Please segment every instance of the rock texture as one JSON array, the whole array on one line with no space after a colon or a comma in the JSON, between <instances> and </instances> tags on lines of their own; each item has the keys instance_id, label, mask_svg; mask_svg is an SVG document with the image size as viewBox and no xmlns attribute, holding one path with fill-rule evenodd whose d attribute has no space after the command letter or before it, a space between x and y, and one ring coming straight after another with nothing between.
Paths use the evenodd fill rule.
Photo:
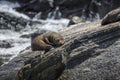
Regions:
<instances>
[{"instance_id":1,"label":"rock texture","mask_svg":"<svg viewBox=\"0 0 120 80\"><path fill-rule=\"evenodd\" d=\"M50 51L45 54L41 51L35 52L29 52L31 51L19 55L8 63L3 66L0 67L0 80L48 80L57 80L55 79L62 80L110 80L119 80L120 78L119 76L120 72L119 73L120 65L119 61L120 55L119 45L120 43L120 32L119 34L120 28L120 22L112 23L114 24L109 24L105 26L101 26L101 21L97 21L92 23L80 25L80 24L75 25L68 28L60 32L64 37L66 42L63 46L55 49L50 50Z\"/></svg>"},{"instance_id":2,"label":"rock texture","mask_svg":"<svg viewBox=\"0 0 120 80\"><path fill-rule=\"evenodd\" d=\"M21 15L17 15L9 12L1 12L0 10L0 29L6 29L16 31L20 31L24 29L29 26L33 27L34 29L36 25L36 24L40 24L43 22L41 21L35 21L28 18L30 17L22 17ZM43 31L47 31L46 30L39 30L35 32L40 33L42 32L40 31L42 31L43 34ZM29 35L26 35L22 34L24 35L20 37L29 37Z\"/></svg>"},{"instance_id":3,"label":"rock texture","mask_svg":"<svg viewBox=\"0 0 120 80\"><path fill-rule=\"evenodd\" d=\"M11 41L1 40L0 41L0 48L8 48L13 47L12 42L13 41L9 42Z\"/></svg>"},{"instance_id":4,"label":"rock texture","mask_svg":"<svg viewBox=\"0 0 120 80\"><path fill-rule=\"evenodd\" d=\"M65 38L65 44L62 46L51 50L45 53L45 51L35 51L33 52L29 49L23 52L13 59L7 64L0 66L0 80L120 80L120 70L119 72L120 66L120 21L117 21L113 23L105 25L101 25L101 21L97 21L95 22L82 24L78 24L70 26L70 27L60 31L59 33Z\"/></svg>"},{"instance_id":5,"label":"rock texture","mask_svg":"<svg viewBox=\"0 0 120 80\"><path fill-rule=\"evenodd\" d=\"M17 31L19 31L24 28L25 28L27 24L29 21L29 20L24 19L20 17L16 17L16 16L6 12L0 12L0 29L9 29Z\"/></svg>"},{"instance_id":6,"label":"rock texture","mask_svg":"<svg viewBox=\"0 0 120 80\"><path fill-rule=\"evenodd\" d=\"M119 42L120 33L119 35L120 26L120 22L118 22L116 23L104 26L98 26L96 27L97 29L94 28L92 32L85 33L82 35L78 34L80 35L79 39L78 37L72 42L71 43L68 48L69 58L68 62L66 67L67 67L63 74L62 75L58 80L119 80L120 78L119 76L120 72L119 73L120 65L119 61L120 53L119 47L120 41Z\"/></svg>"},{"instance_id":7,"label":"rock texture","mask_svg":"<svg viewBox=\"0 0 120 80\"><path fill-rule=\"evenodd\" d=\"M102 25L103 25L116 22L119 21L120 21L120 7L110 12L104 17L102 21Z\"/></svg>"},{"instance_id":8,"label":"rock texture","mask_svg":"<svg viewBox=\"0 0 120 80\"><path fill-rule=\"evenodd\" d=\"M107 14L110 11L118 7L119 7L120 3L120 1L118 0L110 0L112 1L104 0L16 0L19 1L21 3L22 7L16 9L19 10L17 11L23 12L27 14L31 17L32 17L36 14L40 12L42 12L41 15L42 15L41 17L42 19L46 19L47 18L49 13L56 10L54 9L57 7L59 7L59 11L62 13L62 17L69 18L71 18L75 16L81 17L81 16L83 17L84 15L85 19L88 18L95 18L97 15L98 12L100 14L100 18L104 17L106 13ZM12 0L8 0L10 1Z\"/></svg>"}]
</instances>

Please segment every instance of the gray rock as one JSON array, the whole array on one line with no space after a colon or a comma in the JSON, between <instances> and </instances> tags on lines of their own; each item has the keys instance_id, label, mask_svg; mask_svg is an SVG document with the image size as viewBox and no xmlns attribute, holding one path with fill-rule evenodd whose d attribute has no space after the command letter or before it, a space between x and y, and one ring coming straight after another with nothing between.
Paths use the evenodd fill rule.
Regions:
<instances>
[{"instance_id":1,"label":"gray rock","mask_svg":"<svg viewBox=\"0 0 120 80\"><path fill-rule=\"evenodd\" d=\"M3 62L1 58L0 59L0 67L3 63Z\"/></svg>"},{"instance_id":2,"label":"gray rock","mask_svg":"<svg viewBox=\"0 0 120 80\"><path fill-rule=\"evenodd\" d=\"M106 15L103 19L101 24L104 25L112 23L119 21L120 21L120 7L116 9L112 11L111 11L107 14Z\"/></svg>"},{"instance_id":3,"label":"gray rock","mask_svg":"<svg viewBox=\"0 0 120 80\"><path fill-rule=\"evenodd\" d=\"M59 7L59 12L63 13L62 14L62 17L69 18L72 16L79 16L79 17L83 16L87 19L92 18L96 18L96 15L98 18L97 14L99 13L100 18L103 18L105 15L106 14L110 11L114 9L119 7L120 3L120 1L118 0L113 0L109 1L103 0L18 0L19 2L24 3L22 7L17 8L15 9L21 12L24 12L25 13L31 17L35 17L33 16L40 12L42 12L41 14L41 18L44 19L46 19L47 18L49 13L56 10L54 9L57 7Z\"/></svg>"},{"instance_id":4,"label":"gray rock","mask_svg":"<svg viewBox=\"0 0 120 80\"><path fill-rule=\"evenodd\" d=\"M119 52L120 52L119 46L120 48L120 22L118 22L110 24L103 26L101 26L101 21L96 21L96 22L84 24L80 25L81 24L74 25L64 30L60 30L61 35L63 35L66 43L62 46L51 50L46 53L43 52L45 51L30 52L30 51L19 55L8 63L0 67L0 80L49 80L119 80L120 78L120 70L119 72L120 66L120 62L119 60L120 56Z\"/></svg>"},{"instance_id":5,"label":"gray rock","mask_svg":"<svg viewBox=\"0 0 120 80\"><path fill-rule=\"evenodd\" d=\"M119 47L120 41L120 33L119 35L120 27L120 22L119 22L104 26L104 28L96 25L98 27L94 28L91 32L91 30L87 32L88 31L82 31L83 36L79 34L79 36L69 44L68 51L70 55L68 60L66 68L63 73L58 80L118 80L120 79L119 75L120 73L119 68L120 70L120 62L119 64L120 53L119 55L120 51ZM90 30L90 27L89 28Z\"/></svg>"},{"instance_id":6,"label":"gray rock","mask_svg":"<svg viewBox=\"0 0 120 80\"><path fill-rule=\"evenodd\" d=\"M4 12L0 12L0 29L8 29L16 31L20 31L21 29L25 28L29 21L30 20L23 19L25 18L18 17L10 13Z\"/></svg>"},{"instance_id":7,"label":"gray rock","mask_svg":"<svg viewBox=\"0 0 120 80\"><path fill-rule=\"evenodd\" d=\"M77 16L73 16L70 20L69 25L77 24L80 23L84 23L86 21L84 19Z\"/></svg>"},{"instance_id":8,"label":"gray rock","mask_svg":"<svg viewBox=\"0 0 120 80\"><path fill-rule=\"evenodd\" d=\"M6 40L0 40L0 48L10 48L14 46L12 44L13 42L9 40L8 41Z\"/></svg>"},{"instance_id":9,"label":"gray rock","mask_svg":"<svg viewBox=\"0 0 120 80\"><path fill-rule=\"evenodd\" d=\"M29 61L37 56L42 55L40 54L44 52L33 52L31 55L31 51L29 51L24 54L20 54L20 55L16 57L7 64L4 64L4 65L0 67L0 80L15 80L17 74L19 70L23 67L25 63L29 62ZM43 56L40 56L40 60L41 58Z\"/></svg>"}]
</instances>

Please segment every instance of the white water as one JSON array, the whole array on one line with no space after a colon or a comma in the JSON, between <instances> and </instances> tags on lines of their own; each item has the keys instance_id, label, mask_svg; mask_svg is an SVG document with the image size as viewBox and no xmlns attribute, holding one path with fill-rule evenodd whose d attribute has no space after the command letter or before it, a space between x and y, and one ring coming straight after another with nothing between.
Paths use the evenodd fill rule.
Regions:
<instances>
[{"instance_id":1,"label":"white water","mask_svg":"<svg viewBox=\"0 0 120 80\"><path fill-rule=\"evenodd\" d=\"M39 29L43 29L53 31L57 31L61 29L66 28L68 26L69 20L67 19L58 19L60 20L46 19L48 20L43 21L45 20L37 20L43 23L41 25L39 24L35 26ZM39 28L39 26L40 26L40 27Z\"/></svg>"},{"instance_id":2,"label":"white water","mask_svg":"<svg viewBox=\"0 0 120 80\"><path fill-rule=\"evenodd\" d=\"M55 10L55 11L50 12L48 15L48 19L52 19L59 18L57 19L61 18L62 15L60 11L59 12L59 7L57 6Z\"/></svg>"},{"instance_id":3,"label":"white water","mask_svg":"<svg viewBox=\"0 0 120 80\"><path fill-rule=\"evenodd\" d=\"M20 7L20 5L16 2L14 2L14 3L3 0L1 2L0 0L0 5L2 5L7 6L11 8Z\"/></svg>"},{"instance_id":4,"label":"white water","mask_svg":"<svg viewBox=\"0 0 120 80\"><path fill-rule=\"evenodd\" d=\"M70 20L61 18L61 14L62 15L60 11L59 12L59 7L56 7L55 11L49 13L48 18L46 20L42 20L40 19L41 17L41 12L40 12L36 15L35 16L33 19L29 18L28 16L18 12L13 9L15 7L19 7L20 5L16 2L17 3L13 3L5 1L0 1L0 12L6 12L12 15L17 17L21 17L26 19L34 21L33 25L34 23L34 25L31 26L29 25L20 31L18 32L13 31L15 30L0 30L0 41L4 40L11 41L12 41L12 43L13 47L9 48L0 48L0 55L7 55L8 54L9 56L9 54L13 56L9 59L11 59L19 54L21 51L30 46L31 42L30 38L20 38L21 35L26 34L30 34L40 30L43 29L45 30L56 31L56 32L67 27L69 22L69 21ZM98 19L99 19L99 14L96 14L95 20ZM89 22L94 20L88 20L85 22ZM51 5L52 7L52 3L51 1ZM2 57L0 56L0 57L1 59ZM84 16L83 17L84 19Z\"/></svg>"},{"instance_id":5,"label":"white water","mask_svg":"<svg viewBox=\"0 0 120 80\"><path fill-rule=\"evenodd\" d=\"M14 16L18 17L22 17L26 19L31 19L29 17L21 13L19 13L12 8L19 7L20 5L16 2L17 3L13 3L5 1L0 1L0 12L6 12Z\"/></svg>"},{"instance_id":6,"label":"white water","mask_svg":"<svg viewBox=\"0 0 120 80\"><path fill-rule=\"evenodd\" d=\"M27 27L23 29L19 32L16 32L12 30L0 30L0 41L4 40L11 41L12 41L12 43L13 47L9 48L0 48L0 55L5 55L9 54L13 56L9 59L11 59L20 53L20 51L24 50L26 47L30 46L31 42L30 44L31 41L30 38L20 38L21 35L25 34L29 34L35 32L35 31L43 29L52 31L56 31L56 32L61 29L66 28L69 22L69 20L67 19L60 19L62 18L54 20L55 19L51 18L53 19L49 18L46 20L42 20L38 19L40 18L40 14L42 13L37 13L39 14L35 16L33 20L32 18L31 20L38 22L38 24L31 26L28 25ZM4 1L0 1L0 12L6 12L10 14L18 17L22 17L26 19L29 19L30 21L30 18L27 16L18 12L13 9L14 7L18 7L21 6L17 3L13 3ZM42 22L40 25L39 22ZM58 7L57 10L58 12ZM54 12L54 14L53 17L55 14ZM1 56L0 58L2 58Z\"/></svg>"}]
</instances>

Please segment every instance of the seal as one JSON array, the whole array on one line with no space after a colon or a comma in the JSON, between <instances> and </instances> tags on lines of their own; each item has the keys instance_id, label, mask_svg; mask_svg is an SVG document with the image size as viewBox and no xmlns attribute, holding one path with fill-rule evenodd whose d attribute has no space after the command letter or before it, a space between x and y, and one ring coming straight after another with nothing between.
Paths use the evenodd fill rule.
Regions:
<instances>
[{"instance_id":1,"label":"seal","mask_svg":"<svg viewBox=\"0 0 120 80\"><path fill-rule=\"evenodd\" d=\"M64 44L64 39L59 33L55 32L48 32L37 36L32 40L31 41L31 45L32 51L36 51L41 50L49 51L51 48L58 47Z\"/></svg>"}]
</instances>

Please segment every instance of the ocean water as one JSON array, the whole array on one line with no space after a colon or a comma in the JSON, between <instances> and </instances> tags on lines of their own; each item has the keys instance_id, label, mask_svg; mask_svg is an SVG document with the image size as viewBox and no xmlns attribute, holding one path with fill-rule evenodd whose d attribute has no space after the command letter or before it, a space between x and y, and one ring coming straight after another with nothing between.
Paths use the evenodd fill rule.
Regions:
<instances>
[{"instance_id":1,"label":"ocean water","mask_svg":"<svg viewBox=\"0 0 120 80\"><path fill-rule=\"evenodd\" d=\"M62 18L56 19L55 19L52 17L56 15L57 14L58 14L58 12L56 13L56 11L52 13L55 13L53 14L55 15L51 15L51 18L48 14L48 19L44 20L41 20L40 18L40 14L42 13L39 13L32 19L26 15L18 12L13 9L13 8L18 7L21 5L17 3L18 2L13 3L5 1L0 1L0 12L6 12L12 15L17 17L21 17L26 19L31 20L35 22L38 22L38 24L30 26L31 25L29 25L23 29L19 31L15 32L17 31L6 29L0 29L0 41L5 41L9 42L12 46L13 47L5 48L0 48L0 60L2 59L4 61L4 65L6 63L19 54L20 54L21 51L30 46L31 42L31 39L29 38L21 38L20 36L24 34L28 34L36 32L38 30L44 29L45 30L54 31L56 32L62 29L67 27L69 22L69 20L67 19ZM59 16L59 18L61 14L59 12ZM56 9L58 11L58 8Z\"/></svg>"},{"instance_id":2,"label":"ocean water","mask_svg":"<svg viewBox=\"0 0 120 80\"><path fill-rule=\"evenodd\" d=\"M10 43L11 47L7 48L4 48L0 47L0 62L1 64L1 59L4 63L5 64L19 54L20 54L20 52L26 49L26 48L31 46L31 38L23 38L20 36L24 35L28 35L37 31L46 30L50 31L54 31L56 32L62 29L63 29L67 28L68 24L69 24L70 20L65 18L61 18L62 15L60 11L59 10L59 6L57 6L55 10L51 12L49 12L48 17L46 20L39 19L41 18L41 13L43 12L40 12L37 14L32 18L31 18L26 15L22 13L20 13L14 10L15 7L20 7L21 5L19 3L15 2L14 3L3 0L1 0L0 3L0 12L3 12L8 13L13 16L15 16L21 18L21 17L27 20L29 20L33 22L32 25L29 25L29 24L24 28L19 31L15 31L11 29L0 29L0 42L5 41L9 43ZM99 15L100 14L96 13L95 17L88 18L85 22L84 22L80 24L87 23L91 23L89 22L94 21L100 19ZM81 18L85 19L84 14L80 17ZM50 3L52 7L52 2L50 2ZM76 21L77 21L76 17L75 20ZM2 44L1 42L0 44Z\"/></svg>"}]
</instances>

